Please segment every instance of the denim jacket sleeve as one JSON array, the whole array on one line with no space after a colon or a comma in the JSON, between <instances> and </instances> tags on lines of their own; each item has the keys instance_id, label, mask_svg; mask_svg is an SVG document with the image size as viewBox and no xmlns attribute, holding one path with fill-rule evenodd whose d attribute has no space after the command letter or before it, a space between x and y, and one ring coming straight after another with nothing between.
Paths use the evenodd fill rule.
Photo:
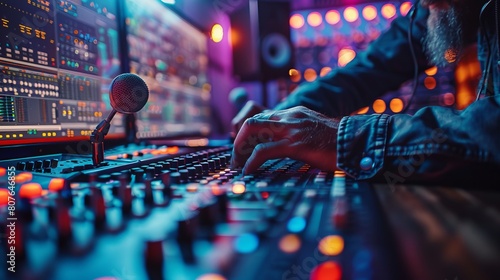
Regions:
<instances>
[{"instance_id":1,"label":"denim jacket sleeve","mask_svg":"<svg viewBox=\"0 0 500 280\"><path fill-rule=\"evenodd\" d=\"M335 117L348 115L360 108L367 106L378 97L390 91L398 89L402 84L412 78L414 74L414 64L409 44L408 36L410 16L396 18L392 23L390 28L369 45L365 51L359 52L355 59L343 68L334 69L327 75L309 83L303 83L282 102L275 107L275 109L285 109L300 105L307 107L331 117ZM417 7L412 26L412 44L414 48L419 72L423 71L429 67L421 42L426 30L426 22L428 15L428 10L421 7Z\"/></svg>"},{"instance_id":2,"label":"denim jacket sleeve","mask_svg":"<svg viewBox=\"0 0 500 280\"><path fill-rule=\"evenodd\" d=\"M442 107L425 107L412 116L403 114L390 116L386 115L361 115L342 118L339 126L337 147L338 151L337 166L350 175L358 179L366 179L374 177L378 177L389 183L401 183L407 181L432 182L438 178L440 182L446 182L448 178L462 179L473 174L487 181L500 179L500 94L475 101L463 111Z\"/></svg>"}]
</instances>

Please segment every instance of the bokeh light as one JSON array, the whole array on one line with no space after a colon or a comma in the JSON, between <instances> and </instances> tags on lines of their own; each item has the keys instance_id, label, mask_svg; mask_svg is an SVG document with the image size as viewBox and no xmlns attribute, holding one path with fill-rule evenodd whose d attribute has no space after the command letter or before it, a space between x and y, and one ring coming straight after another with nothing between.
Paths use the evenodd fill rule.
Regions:
<instances>
[{"instance_id":1,"label":"bokeh light","mask_svg":"<svg viewBox=\"0 0 500 280\"><path fill-rule=\"evenodd\" d=\"M331 72L332 68L327 66L323 67L320 71L320 77L324 77L325 76L329 73Z\"/></svg>"},{"instance_id":2,"label":"bokeh light","mask_svg":"<svg viewBox=\"0 0 500 280\"><path fill-rule=\"evenodd\" d=\"M360 109L355 113L357 114L366 114L368 112L369 108L368 106L366 107L364 107Z\"/></svg>"},{"instance_id":3,"label":"bokeh light","mask_svg":"<svg viewBox=\"0 0 500 280\"><path fill-rule=\"evenodd\" d=\"M362 14L365 19L369 21L374 20L377 16L377 9L372 5L367 5L369 6L365 6L362 11Z\"/></svg>"},{"instance_id":4,"label":"bokeh light","mask_svg":"<svg viewBox=\"0 0 500 280\"><path fill-rule=\"evenodd\" d=\"M304 230L307 224L305 218L296 216L292 218L288 221L287 226L288 231L294 233L298 233Z\"/></svg>"},{"instance_id":5,"label":"bokeh light","mask_svg":"<svg viewBox=\"0 0 500 280\"><path fill-rule=\"evenodd\" d=\"M293 253L297 252L300 248L301 246L301 242L300 238L297 235L293 234L289 234L282 237L279 242L279 247L283 252L288 253Z\"/></svg>"},{"instance_id":6,"label":"bokeh light","mask_svg":"<svg viewBox=\"0 0 500 280\"><path fill-rule=\"evenodd\" d=\"M243 194L246 190L246 188L244 184L242 183L235 182L232 187L232 192L235 194Z\"/></svg>"},{"instance_id":7,"label":"bokeh light","mask_svg":"<svg viewBox=\"0 0 500 280\"><path fill-rule=\"evenodd\" d=\"M428 90L432 90L436 88L437 84L436 79L432 77L426 77L424 80L424 85Z\"/></svg>"},{"instance_id":8,"label":"bokeh light","mask_svg":"<svg viewBox=\"0 0 500 280\"><path fill-rule=\"evenodd\" d=\"M343 16L344 14L344 17L347 22L352 22L350 23L357 21L359 17L359 13L357 9L353 7L347 7L344 11Z\"/></svg>"},{"instance_id":9,"label":"bokeh light","mask_svg":"<svg viewBox=\"0 0 500 280\"><path fill-rule=\"evenodd\" d=\"M317 266L311 271L310 280L338 280L342 279L342 271L341 266L337 263L333 261L328 261L323 263L322 263Z\"/></svg>"},{"instance_id":10,"label":"bokeh light","mask_svg":"<svg viewBox=\"0 0 500 280\"><path fill-rule=\"evenodd\" d=\"M339 51L338 60L338 64L341 68L342 67L346 65L355 58L356 54L357 53L353 50L349 48L345 48Z\"/></svg>"},{"instance_id":11,"label":"bokeh light","mask_svg":"<svg viewBox=\"0 0 500 280\"><path fill-rule=\"evenodd\" d=\"M297 69L293 69L293 68L289 70L290 81L291 80L293 82L299 82L301 79L301 74Z\"/></svg>"},{"instance_id":12,"label":"bokeh light","mask_svg":"<svg viewBox=\"0 0 500 280\"><path fill-rule=\"evenodd\" d=\"M397 113L401 112L403 109L404 105L403 101L399 98L393 98L390 102L389 106L392 112Z\"/></svg>"},{"instance_id":13,"label":"bokeh light","mask_svg":"<svg viewBox=\"0 0 500 280\"><path fill-rule=\"evenodd\" d=\"M455 94L455 107L460 110L463 110L475 101L479 82L482 74L480 62L478 61L477 56L478 53L476 44L466 48L455 70L455 79L456 83Z\"/></svg>"},{"instance_id":14,"label":"bokeh light","mask_svg":"<svg viewBox=\"0 0 500 280\"><path fill-rule=\"evenodd\" d=\"M217 195L215 196L221 195L226 191L220 186L216 183L210 183L210 185L209 185L212 192L212 194Z\"/></svg>"},{"instance_id":15,"label":"bokeh light","mask_svg":"<svg viewBox=\"0 0 500 280\"><path fill-rule=\"evenodd\" d=\"M452 93L446 93L442 95L442 101L443 105L448 106L450 106L454 104L455 102L455 95Z\"/></svg>"},{"instance_id":16,"label":"bokeh light","mask_svg":"<svg viewBox=\"0 0 500 280\"><path fill-rule=\"evenodd\" d=\"M219 274L210 273L208 274L200 275L200 276L195 279L197 280L225 280L227 279L223 276Z\"/></svg>"},{"instance_id":17,"label":"bokeh light","mask_svg":"<svg viewBox=\"0 0 500 280\"><path fill-rule=\"evenodd\" d=\"M384 18L389 19L393 18L396 14L396 7L392 4L388 3L388 4L383 5L381 9L381 13Z\"/></svg>"},{"instance_id":18,"label":"bokeh light","mask_svg":"<svg viewBox=\"0 0 500 280\"><path fill-rule=\"evenodd\" d=\"M223 27L219 24L215 24L212 26L211 33L211 38L213 42L217 43L221 42L224 36L224 32Z\"/></svg>"},{"instance_id":19,"label":"bokeh light","mask_svg":"<svg viewBox=\"0 0 500 280\"><path fill-rule=\"evenodd\" d=\"M309 82L310 82L314 81L317 77L317 74L315 70L311 68L309 68L305 70L304 75L304 79Z\"/></svg>"},{"instance_id":20,"label":"bokeh light","mask_svg":"<svg viewBox=\"0 0 500 280\"><path fill-rule=\"evenodd\" d=\"M400 12L402 16L406 16L410 10L412 6L412 3L408 1L409 2L405 2L401 4L400 8Z\"/></svg>"},{"instance_id":21,"label":"bokeh light","mask_svg":"<svg viewBox=\"0 0 500 280\"><path fill-rule=\"evenodd\" d=\"M290 17L289 23L292 28L298 29L303 27L305 23L305 21L302 15L300 14L295 14Z\"/></svg>"},{"instance_id":22,"label":"bokeh light","mask_svg":"<svg viewBox=\"0 0 500 280\"><path fill-rule=\"evenodd\" d=\"M433 67L426 69L425 72L428 76L434 76L436 73L437 75L438 69L436 66L433 66Z\"/></svg>"},{"instance_id":23,"label":"bokeh light","mask_svg":"<svg viewBox=\"0 0 500 280\"><path fill-rule=\"evenodd\" d=\"M337 10L329 10L325 15L325 19L329 24L334 25L340 22L341 19L340 14Z\"/></svg>"},{"instance_id":24,"label":"bokeh light","mask_svg":"<svg viewBox=\"0 0 500 280\"><path fill-rule=\"evenodd\" d=\"M318 245L318 250L323 254L327 256L334 256L338 255L343 251L344 247L344 240L341 236L335 235L330 235L321 239L321 240Z\"/></svg>"},{"instance_id":25,"label":"bokeh light","mask_svg":"<svg viewBox=\"0 0 500 280\"><path fill-rule=\"evenodd\" d=\"M320 13L318 12L312 12L308 15L307 20L308 24L313 27L317 27L317 26L321 25L322 21L322 17Z\"/></svg>"},{"instance_id":26,"label":"bokeh light","mask_svg":"<svg viewBox=\"0 0 500 280\"><path fill-rule=\"evenodd\" d=\"M250 253L254 251L258 248L259 244L259 240L257 236L255 234L249 233L244 233L236 238L234 241L234 247L237 252L245 254L246 253Z\"/></svg>"},{"instance_id":27,"label":"bokeh light","mask_svg":"<svg viewBox=\"0 0 500 280\"><path fill-rule=\"evenodd\" d=\"M373 109L375 113L384 113L386 109L386 105L385 101L381 99L378 99L374 101L373 105Z\"/></svg>"}]
</instances>

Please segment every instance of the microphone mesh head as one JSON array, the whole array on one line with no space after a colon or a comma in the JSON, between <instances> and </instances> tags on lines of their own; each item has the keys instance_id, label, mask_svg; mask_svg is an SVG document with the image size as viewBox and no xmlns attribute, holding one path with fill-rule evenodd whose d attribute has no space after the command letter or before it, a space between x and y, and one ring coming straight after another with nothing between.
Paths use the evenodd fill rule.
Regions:
<instances>
[{"instance_id":1,"label":"microphone mesh head","mask_svg":"<svg viewBox=\"0 0 500 280\"><path fill-rule=\"evenodd\" d=\"M148 101L149 93L148 87L142 78L135 74L127 73L119 75L112 80L110 88L110 99L112 108L118 112L126 114L131 114L141 110Z\"/></svg>"}]
</instances>

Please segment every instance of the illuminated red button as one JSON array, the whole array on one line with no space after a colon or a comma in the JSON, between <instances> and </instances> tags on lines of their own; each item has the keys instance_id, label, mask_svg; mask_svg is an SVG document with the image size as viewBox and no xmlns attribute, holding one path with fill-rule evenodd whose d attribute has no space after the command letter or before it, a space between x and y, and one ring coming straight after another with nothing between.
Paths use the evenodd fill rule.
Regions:
<instances>
[{"instance_id":1,"label":"illuminated red button","mask_svg":"<svg viewBox=\"0 0 500 280\"><path fill-rule=\"evenodd\" d=\"M333 261L328 261L323 263L322 263L317 266L311 271L310 280L340 280L342 277L342 271L341 266L337 263Z\"/></svg>"},{"instance_id":2,"label":"illuminated red button","mask_svg":"<svg viewBox=\"0 0 500 280\"><path fill-rule=\"evenodd\" d=\"M28 183L21 186L19 192L19 196L22 198L32 199L38 197L42 195L42 188L40 184L38 183Z\"/></svg>"},{"instance_id":3,"label":"illuminated red button","mask_svg":"<svg viewBox=\"0 0 500 280\"><path fill-rule=\"evenodd\" d=\"M9 197L9 191L6 189L0 189L0 207L8 205Z\"/></svg>"},{"instance_id":4,"label":"illuminated red button","mask_svg":"<svg viewBox=\"0 0 500 280\"><path fill-rule=\"evenodd\" d=\"M63 189L65 184L65 180L62 178L52 178L50 182L48 188L51 191L55 192L59 191Z\"/></svg>"}]
</instances>

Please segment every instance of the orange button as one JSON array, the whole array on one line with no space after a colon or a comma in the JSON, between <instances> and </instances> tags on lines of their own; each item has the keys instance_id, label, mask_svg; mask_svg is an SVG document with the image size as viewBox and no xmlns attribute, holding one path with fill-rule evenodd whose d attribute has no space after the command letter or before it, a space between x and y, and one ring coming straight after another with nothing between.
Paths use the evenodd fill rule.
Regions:
<instances>
[{"instance_id":1,"label":"orange button","mask_svg":"<svg viewBox=\"0 0 500 280\"><path fill-rule=\"evenodd\" d=\"M42 195L42 188L40 184L38 183L26 183L28 184L23 184L20 188L19 192L19 196L22 198L32 199L38 197Z\"/></svg>"},{"instance_id":2,"label":"orange button","mask_svg":"<svg viewBox=\"0 0 500 280\"><path fill-rule=\"evenodd\" d=\"M16 175L15 180L15 182L18 184L22 184L31 181L33 177L33 174L29 172L23 172Z\"/></svg>"},{"instance_id":3,"label":"orange button","mask_svg":"<svg viewBox=\"0 0 500 280\"><path fill-rule=\"evenodd\" d=\"M9 192L7 189L0 189L0 207L8 205Z\"/></svg>"},{"instance_id":4,"label":"orange button","mask_svg":"<svg viewBox=\"0 0 500 280\"><path fill-rule=\"evenodd\" d=\"M63 189L65 184L65 180L62 178L52 178L50 182L48 188L51 191L55 192L59 191Z\"/></svg>"}]
</instances>

